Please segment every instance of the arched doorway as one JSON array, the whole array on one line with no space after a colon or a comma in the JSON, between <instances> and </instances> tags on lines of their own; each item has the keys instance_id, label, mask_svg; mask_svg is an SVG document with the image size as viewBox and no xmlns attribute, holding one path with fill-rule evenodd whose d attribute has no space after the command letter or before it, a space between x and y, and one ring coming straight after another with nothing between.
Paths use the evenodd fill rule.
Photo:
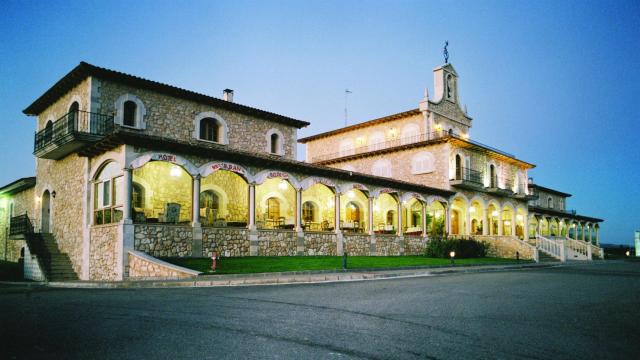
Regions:
<instances>
[{"instance_id":1,"label":"arched doorway","mask_svg":"<svg viewBox=\"0 0 640 360\"><path fill-rule=\"evenodd\" d=\"M41 212L41 233L50 233L51 219L50 213L50 209L51 203L49 190L45 190L42 197Z\"/></svg>"}]
</instances>

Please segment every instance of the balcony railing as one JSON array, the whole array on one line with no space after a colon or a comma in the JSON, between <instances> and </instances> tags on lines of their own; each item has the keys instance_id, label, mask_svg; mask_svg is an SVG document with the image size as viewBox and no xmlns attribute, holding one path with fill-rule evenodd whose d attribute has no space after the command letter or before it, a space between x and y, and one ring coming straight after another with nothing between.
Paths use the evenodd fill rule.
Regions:
<instances>
[{"instance_id":1,"label":"balcony railing","mask_svg":"<svg viewBox=\"0 0 640 360\"><path fill-rule=\"evenodd\" d=\"M482 171L464 167L457 169L456 173L455 180L459 180L468 181L479 185L483 185L483 178L484 176Z\"/></svg>"},{"instance_id":2,"label":"balcony railing","mask_svg":"<svg viewBox=\"0 0 640 360\"><path fill-rule=\"evenodd\" d=\"M114 127L113 116L83 111L72 111L52 123L47 125L44 129L39 131L35 134L34 147L34 154L38 155L39 153L46 152L48 147L51 145L61 146L70 142L81 136L88 138L98 137L106 135L112 131Z\"/></svg>"},{"instance_id":3,"label":"balcony railing","mask_svg":"<svg viewBox=\"0 0 640 360\"><path fill-rule=\"evenodd\" d=\"M10 219L9 235L12 236L29 234L33 233L33 226L27 214L16 216Z\"/></svg>"},{"instance_id":4,"label":"balcony railing","mask_svg":"<svg viewBox=\"0 0 640 360\"><path fill-rule=\"evenodd\" d=\"M311 158L311 162L320 162L355 155L391 148L403 145L407 145L420 142L448 137L453 137L490 150L508 157L515 157L513 154L507 153L487 145L467 138L455 133L441 130L436 132L419 134L401 138L398 138L373 144L359 146L354 148L344 149L340 151L315 156Z\"/></svg>"}]
</instances>

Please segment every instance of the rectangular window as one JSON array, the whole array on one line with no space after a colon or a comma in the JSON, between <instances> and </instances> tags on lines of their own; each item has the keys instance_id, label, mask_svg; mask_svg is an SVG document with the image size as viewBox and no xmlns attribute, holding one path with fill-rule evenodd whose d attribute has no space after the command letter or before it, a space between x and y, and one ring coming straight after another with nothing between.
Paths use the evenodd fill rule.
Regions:
<instances>
[{"instance_id":1,"label":"rectangular window","mask_svg":"<svg viewBox=\"0 0 640 360\"><path fill-rule=\"evenodd\" d=\"M102 196L102 201L100 204L102 208L107 207L111 205L110 200L111 191L110 187L111 183L108 179L108 181L104 181L102 184L102 192L101 190Z\"/></svg>"}]
</instances>

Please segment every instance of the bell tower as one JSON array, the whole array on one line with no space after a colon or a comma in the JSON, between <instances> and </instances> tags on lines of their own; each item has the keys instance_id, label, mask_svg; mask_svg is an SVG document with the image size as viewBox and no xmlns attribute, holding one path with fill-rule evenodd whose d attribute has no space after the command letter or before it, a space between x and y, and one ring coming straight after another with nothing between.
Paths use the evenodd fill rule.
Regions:
<instances>
[{"instance_id":1,"label":"bell tower","mask_svg":"<svg viewBox=\"0 0 640 360\"><path fill-rule=\"evenodd\" d=\"M447 63L435 69L434 70L434 88L435 92L434 101L439 102L445 100L455 104L459 104L458 89L458 75L452 65Z\"/></svg>"}]
</instances>

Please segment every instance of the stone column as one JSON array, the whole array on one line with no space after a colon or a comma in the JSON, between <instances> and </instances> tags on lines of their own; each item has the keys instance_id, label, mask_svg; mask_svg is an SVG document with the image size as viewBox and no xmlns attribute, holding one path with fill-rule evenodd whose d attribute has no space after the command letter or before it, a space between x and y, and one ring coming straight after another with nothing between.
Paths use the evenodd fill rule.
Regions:
<instances>
[{"instance_id":1,"label":"stone column","mask_svg":"<svg viewBox=\"0 0 640 360\"><path fill-rule=\"evenodd\" d=\"M199 206L200 198L200 194L201 176L197 175L193 177L192 186L192 227L200 226L200 210Z\"/></svg>"},{"instance_id":2,"label":"stone column","mask_svg":"<svg viewBox=\"0 0 640 360\"><path fill-rule=\"evenodd\" d=\"M295 223L295 231L300 232L302 231L302 224L301 226L302 218L302 190L300 189L296 189L296 202Z\"/></svg>"},{"instance_id":3,"label":"stone column","mask_svg":"<svg viewBox=\"0 0 640 360\"><path fill-rule=\"evenodd\" d=\"M589 243L592 243L592 236L593 228L593 224L589 224L588 231L588 239Z\"/></svg>"},{"instance_id":4,"label":"stone column","mask_svg":"<svg viewBox=\"0 0 640 360\"><path fill-rule=\"evenodd\" d=\"M192 196L192 225L193 229L192 244L192 250L191 257L199 257L203 256L202 251L202 245L203 233L200 221L200 209L199 207L200 199L201 177L198 173L193 179Z\"/></svg>"},{"instance_id":5,"label":"stone column","mask_svg":"<svg viewBox=\"0 0 640 360\"><path fill-rule=\"evenodd\" d=\"M529 239L529 216L530 215L527 214L523 215L523 239L524 241L528 241Z\"/></svg>"},{"instance_id":6,"label":"stone column","mask_svg":"<svg viewBox=\"0 0 640 360\"><path fill-rule=\"evenodd\" d=\"M489 227L490 227L488 219L490 219L490 215L488 212L488 210L484 210L483 213L483 215L481 219L482 229L482 235L489 235Z\"/></svg>"},{"instance_id":7,"label":"stone column","mask_svg":"<svg viewBox=\"0 0 640 360\"><path fill-rule=\"evenodd\" d=\"M123 213L124 223L132 223L132 168L124 168L124 179L123 177L124 184L124 194Z\"/></svg>"},{"instance_id":8,"label":"stone column","mask_svg":"<svg viewBox=\"0 0 640 360\"><path fill-rule=\"evenodd\" d=\"M585 239L585 225L587 224L581 224L581 239L584 243Z\"/></svg>"},{"instance_id":9,"label":"stone column","mask_svg":"<svg viewBox=\"0 0 640 360\"><path fill-rule=\"evenodd\" d=\"M373 225L374 219L374 200L372 197L368 197L368 234L373 236L374 232L374 223Z\"/></svg>"},{"instance_id":10,"label":"stone column","mask_svg":"<svg viewBox=\"0 0 640 360\"><path fill-rule=\"evenodd\" d=\"M446 234L445 235L447 236L451 234L451 208L448 203L444 207L444 212L443 216L445 217L445 230Z\"/></svg>"},{"instance_id":11,"label":"stone column","mask_svg":"<svg viewBox=\"0 0 640 360\"><path fill-rule=\"evenodd\" d=\"M471 219L470 208L467 208L465 212L465 224L464 228L465 230L465 234L463 235L471 235Z\"/></svg>"},{"instance_id":12,"label":"stone column","mask_svg":"<svg viewBox=\"0 0 640 360\"><path fill-rule=\"evenodd\" d=\"M422 222L422 235L423 237L427 237L427 207L426 203L423 203L422 206L422 218L421 216Z\"/></svg>"},{"instance_id":13,"label":"stone column","mask_svg":"<svg viewBox=\"0 0 640 360\"><path fill-rule=\"evenodd\" d=\"M499 211L498 218L498 236L502 236L503 234L503 226L502 211Z\"/></svg>"},{"instance_id":14,"label":"stone column","mask_svg":"<svg viewBox=\"0 0 640 360\"><path fill-rule=\"evenodd\" d=\"M336 251L338 256L342 256L344 253L344 240L343 235L340 228L340 193L336 191L335 196L334 208L335 212L334 219L334 230L336 234Z\"/></svg>"},{"instance_id":15,"label":"stone column","mask_svg":"<svg viewBox=\"0 0 640 360\"><path fill-rule=\"evenodd\" d=\"M255 217L256 219L255 212L255 184L251 183L253 184L249 184L249 212L248 229L251 230L256 230Z\"/></svg>"},{"instance_id":16,"label":"stone column","mask_svg":"<svg viewBox=\"0 0 640 360\"><path fill-rule=\"evenodd\" d=\"M513 211L511 217L511 236L516 236L516 215L515 211Z\"/></svg>"},{"instance_id":17,"label":"stone column","mask_svg":"<svg viewBox=\"0 0 640 360\"><path fill-rule=\"evenodd\" d=\"M545 217L539 216L541 217L536 217L537 221L537 223L536 232L537 232L536 236L542 236L542 222L544 218Z\"/></svg>"},{"instance_id":18,"label":"stone column","mask_svg":"<svg viewBox=\"0 0 640 360\"><path fill-rule=\"evenodd\" d=\"M398 236L402 236L403 234L403 230L402 215L403 209L402 202L399 198L398 202L397 219L397 226L398 226L397 230L397 234Z\"/></svg>"},{"instance_id":19,"label":"stone column","mask_svg":"<svg viewBox=\"0 0 640 360\"><path fill-rule=\"evenodd\" d=\"M599 246L599 226L596 226L595 229L595 237L596 245Z\"/></svg>"}]
</instances>

